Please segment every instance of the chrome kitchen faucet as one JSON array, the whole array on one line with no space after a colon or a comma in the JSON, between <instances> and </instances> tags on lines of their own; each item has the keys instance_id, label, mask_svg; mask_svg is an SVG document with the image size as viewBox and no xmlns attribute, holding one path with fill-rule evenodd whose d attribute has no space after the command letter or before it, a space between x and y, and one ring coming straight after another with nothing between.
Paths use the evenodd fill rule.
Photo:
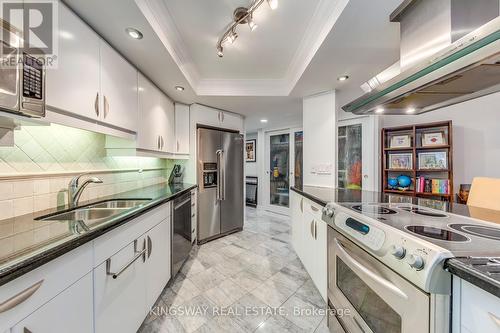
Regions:
<instances>
[{"instance_id":1,"label":"chrome kitchen faucet","mask_svg":"<svg viewBox=\"0 0 500 333\"><path fill-rule=\"evenodd\" d=\"M73 178L72 178L68 185L69 203L70 207L73 208L77 206L80 197L83 191L86 187L88 185L91 183L103 183L103 182L100 178L96 177L91 177L86 180L80 185L79 186L79 181L82 176L86 175L86 173L78 175Z\"/></svg>"}]
</instances>

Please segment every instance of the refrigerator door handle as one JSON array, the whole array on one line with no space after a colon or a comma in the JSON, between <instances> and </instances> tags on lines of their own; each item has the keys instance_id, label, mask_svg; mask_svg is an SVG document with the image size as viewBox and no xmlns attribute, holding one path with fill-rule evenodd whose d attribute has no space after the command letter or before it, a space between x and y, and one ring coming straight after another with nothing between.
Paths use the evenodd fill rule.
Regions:
<instances>
[{"instance_id":1,"label":"refrigerator door handle","mask_svg":"<svg viewBox=\"0 0 500 333\"><path fill-rule=\"evenodd\" d=\"M221 186L221 200L225 200L225 155L224 150L222 150L220 155L221 157L221 176L220 180Z\"/></svg>"},{"instance_id":2,"label":"refrigerator door handle","mask_svg":"<svg viewBox=\"0 0 500 333\"><path fill-rule=\"evenodd\" d=\"M218 201L222 200L221 197L221 156L222 152L221 150L217 150L216 152L217 172L217 181L216 194L216 198Z\"/></svg>"}]
</instances>

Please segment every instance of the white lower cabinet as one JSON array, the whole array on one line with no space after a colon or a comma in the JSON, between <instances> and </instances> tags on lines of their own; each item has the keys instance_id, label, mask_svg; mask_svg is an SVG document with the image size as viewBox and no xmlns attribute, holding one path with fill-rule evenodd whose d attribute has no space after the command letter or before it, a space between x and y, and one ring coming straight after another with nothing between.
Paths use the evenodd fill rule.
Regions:
<instances>
[{"instance_id":1,"label":"white lower cabinet","mask_svg":"<svg viewBox=\"0 0 500 333\"><path fill-rule=\"evenodd\" d=\"M76 333L88 333L93 332L93 316L92 273L89 273L82 278L16 325L11 329L11 333L65 333L69 332Z\"/></svg>"},{"instance_id":2,"label":"white lower cabinet","mask_svg":"<svg viewBox=\"0 0 500 333\"><path fill-rule=\"evenodd\" d=\"M151 309L159 296L171 277L171 252L170 245L171 223L169 218L152 229L145 235L148 252L147 250L146 273L146 306L147 310Z\"/></svg>"},{"instance_id":3,"label":"white lower cabinet","mask_svg":"<svg viewBox=\"0 0 500 333\"><path fill-rule=\"evenodd\" d=\"M145 292L146 274L144 263L146 255L145 251L143 256L138 256L138 253L146 249L146 240L143 238L129 244L106 261L94 269L94 301L95 323L95 332L100 333L119 332L124 333L131 332L136 332L146 315L146 296Z\"/></svg>"},{"instance_id":4,"label":"white lower cabinet","mask_svg":"<svg viewBox=\"0 0 500 333\"><path fill-rule=\"evenodd\" d=\"M320 211L320 207L296 193L292 191L291 208L292 206L292 244L298 256L314 283L319 292L326 301L327 297L327 224L320 219L317 212Z\"/></svg>"},{"instance_id":5,"label":"white lower cabinet","mask_svg":"<svg viewBox=\"0 0 500 333\"><path fill-rule=\"evenodd\" d=\"M492 294L468 282L457 277L454 277L454 297L460 300L459 305L453 308L454 333L458 330L463 333L469 332L496 333L500 332L500 299Z\"/></svg>"}]
</instances>

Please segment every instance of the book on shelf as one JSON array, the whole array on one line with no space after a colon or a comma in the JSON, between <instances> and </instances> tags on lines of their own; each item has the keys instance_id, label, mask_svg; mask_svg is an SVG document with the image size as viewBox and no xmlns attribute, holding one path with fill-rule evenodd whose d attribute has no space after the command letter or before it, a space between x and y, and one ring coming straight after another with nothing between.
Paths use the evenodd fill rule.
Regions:
<instances>
[{"instance_id":1,"label":"book on shelf","mask_svg":"<svg viewBox=\"0 0 500 333\"><path fill-rule=\"evenodd\" d=\"M450 194L450 181L447 179L431 179L423 177L417 177L416 182L416 192L419 193L445 194Z\"/></svg>"}]
</instances>

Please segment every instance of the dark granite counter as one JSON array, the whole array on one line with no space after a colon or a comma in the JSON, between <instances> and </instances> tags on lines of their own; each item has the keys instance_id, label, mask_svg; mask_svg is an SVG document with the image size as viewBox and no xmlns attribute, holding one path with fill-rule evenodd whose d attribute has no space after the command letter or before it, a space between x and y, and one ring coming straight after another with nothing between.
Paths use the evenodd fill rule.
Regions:
<instances>
[{"instance_id":1,"label":"dark granite counter","mask_svg":"<svg viewBox=\"0 0 500 333\"><path fill-rule=\"evenodd\" d=\"M293 187L290 189L320 205L324 206L330 202L345 203L349 202L370 203L409 203L443 211L454 214L498 224L500 227L500 211L498 211L459 204L440 201L424 198L418 198L393 194L356 190L327 188L307 186L299 188ZM453 274L495 295L500 297L500 265L485 264L493 258L456 258L447 261L447 269ZM499 241L498 257L500 257L500 243Z\"/></svg>"},{"instance_id":2,"label":"dark granite counter","mask_svg":"<svg viewBox=\"0 0 500 333\"><path fill-rule=\"evenodd\" d=\"M105 220L100 220L88 226L87 232L80 228L77 232L73 221L45 221L37 220L38 217L66 211L70 207L60 207L4 220L0 220L0 286L94 239L160 205L176 198L186 192L196 188L196 185L184 184L172 186L161 184L138 189L98 199L93 201L81 202L78 206L86 206L104 201L116 199L152 199L134 208L125 210L120 214Z\"/></svg>"},{"instance_id":3,"label":"dark granite counter","mask_svg":"<svg viewBox=\"0 0 500 333\"><path fill-rule=\"evenodd\" d=\"M449 272L459 277L500 298L500 257L498 258L456 258L448 260L445 265Z\"/></svg>"}]
</instances>

